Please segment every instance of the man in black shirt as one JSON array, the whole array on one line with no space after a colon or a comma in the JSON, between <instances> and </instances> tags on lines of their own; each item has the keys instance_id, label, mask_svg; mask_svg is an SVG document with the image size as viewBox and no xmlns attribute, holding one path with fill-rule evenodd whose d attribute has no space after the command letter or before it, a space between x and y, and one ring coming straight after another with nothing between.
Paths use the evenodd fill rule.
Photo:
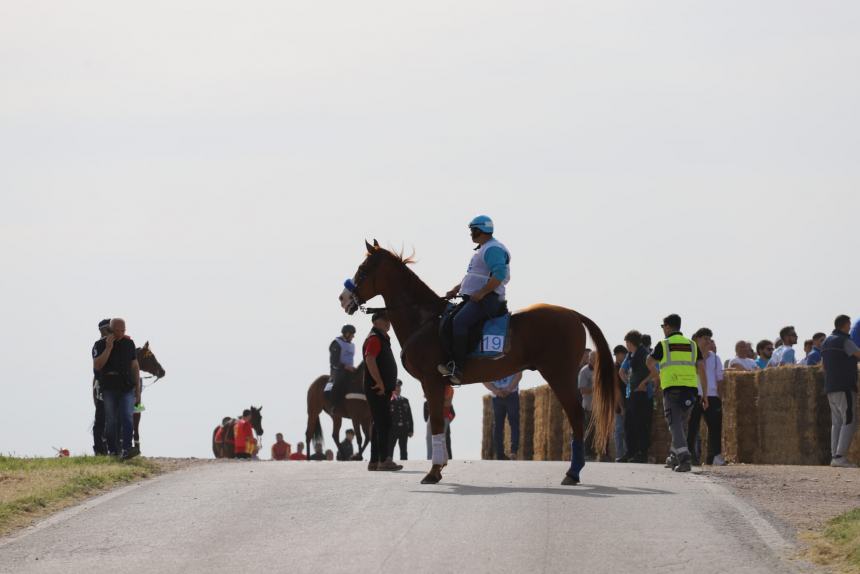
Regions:
<instances>
[{"instance_id":1,"label":"man in black shirt","mask_svg":"<svg viewBox=\"0 0 860 574\"><path fill-rule=\"evenodd\" d=\"M110 321L111 333L95 343L92 353L94 370L98 373L98 379L104 402L105 414L105 435L107 440L109 453L126 459L137 454L132 452L133 414L134 405L140 402L141 387L139 365L136 356L136 347L132 339L125 335L126 327L124 320L116 318Z\"/></svg>"},{"instance_id":2,"label":"man in black shirt","mask_svg":"<svg viewBox=\"0 0 860 574\"><path fill-rule=\"evenodd\" d=\"M345 433L345 439L338 445L337 460L340 461L348 461L352 460L354 453L352 442L355 436L353 429L348 429Z\"/></svg>"},{"instance_id":3,"label":"man in black shirt","mask_svg":"<svg viewBox=\"0 0 860 574\"><path fill-rule=\"evenodd\" d=\"M390 440L391 422L390 399L397 382L397 364L392 351L388 332L391 326L384 312L377 312L372 316L373 328L363 346L363 353L366 365L364 380L364 389L372 417L371 452L368 470L377 471L400 471L403 467L392 462L390 455Z\"/></svg>"},{"instance_id":4,"label":"man in black shirt","mask_svg":"<svg viewBox=\"0 0 860 574\"><path fill-rule=\"evenodd\" d=\"M93 428L93 449L95 455L108 455L108 449L105 434L105 418L104 403L98 379L99 373L94 370L94 377L92 381L92 390L95 409ZM98 323L98 327L100 334L100 340L102 340L110 334L110 319L104 319Z\"/></svg>"},{"instance_id":5,"label":"man in black shirt","mask_svg":"<svg viewBox=\"0 0 860 574\"><path fill-rule=\"evenodd\" d=\"M628 416L627 457L631 462L642 463L647 462L647 456L650 445L651 424L653 409L653 385L650 381L650 373L647 366L648 350L642 342L643 337L636 329L627 333L624 340L629 353L629 364L628 387L630 391L628 401Z\"/></svg>"},{"instance_id":6,"label":"man in black shirt","mask_svg":"<svg viewBox=\"0 0 860 574\"><path fill-rule=\"evenodd\" d=\"M400 460L408 460L407 444L408 438L412 438L414 429L411 407L408 400L401 395L402 385L402 381L398 378L390 403L392 423L391 442L390 455L393 459L394 448L399 442L400 454Z\"/></svg>"}]
</instances>

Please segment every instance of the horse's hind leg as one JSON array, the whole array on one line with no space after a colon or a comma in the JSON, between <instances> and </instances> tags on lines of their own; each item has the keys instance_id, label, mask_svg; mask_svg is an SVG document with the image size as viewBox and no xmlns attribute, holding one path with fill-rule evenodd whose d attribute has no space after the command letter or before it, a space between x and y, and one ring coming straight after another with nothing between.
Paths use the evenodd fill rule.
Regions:
<instances>
[{"instance_id":1,"label":"horse's hind leg","mask_svg":"<svg viewBox=\"0 0 860 574\"><path fill-rule=\"evenodd\" d=\"M580 473L585 465L584 440L584 414L577 390L576 378L569 373L576 372L565 369L541 369L541 374L549 384L561 404L570 424L572 430L571 453L571 463L563 481L562 485L574 485L580 483Z\"/></svg>"}]
</instances>

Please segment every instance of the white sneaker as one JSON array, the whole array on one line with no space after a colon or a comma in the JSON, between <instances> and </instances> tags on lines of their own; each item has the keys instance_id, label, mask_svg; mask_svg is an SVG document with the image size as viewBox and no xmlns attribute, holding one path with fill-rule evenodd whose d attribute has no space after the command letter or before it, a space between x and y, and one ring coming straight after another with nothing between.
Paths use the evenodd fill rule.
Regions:
<instances>
[{"instance_id":1,"label":"white sneaker","mask_svg":"<svg viewBox=\"0 0 860 574\"><path fill-rule=\"evenodd\" d=\"M717 454L716 456L715 454L712 464L714 466L724 466L727 464L725 460L721 454Z\"/></svg>"},{"instance_id":2,"label":"white sneaker","mask_svg":"<svg viewBox=\"0 0 860 574\"><path fill-rule=\"evenodd\" d=\"M847 468L858 468L858 465L850 462L843 455L842 457L834 458L831 460L830 467Z\"/></svg>"}]
</instances>

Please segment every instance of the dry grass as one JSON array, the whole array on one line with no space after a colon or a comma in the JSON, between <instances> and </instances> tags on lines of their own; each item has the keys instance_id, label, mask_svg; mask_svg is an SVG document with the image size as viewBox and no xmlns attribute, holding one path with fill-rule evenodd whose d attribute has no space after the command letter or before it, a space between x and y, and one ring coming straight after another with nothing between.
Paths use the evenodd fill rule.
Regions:
<instances>
[{"instance_id":1,"label":"dry grass","mask_svg":"<svg viewBox=\"0 0 860 574\"><path fill-rule=\"evenodd\" d=\"M134 459L125 463L106 457L34 458L17 458L0 456L0 535L6 534L39 518L73 504L88 496L99 493L115 485L128 483L157 474L160 470L160 464L144 459Z\"/></svg>"},{"instance_id":2,"label":"dry grass","mask_svg":"<svg viewBox=\"0 0 860 574\"><path fill-rule=\"evenodd\" d=\"M810 546L807 552L807 558L815 563L832 567L839 572L854 574L860 573L860 507L829 521L823 532L810 535L805 537Z\"/></svg>"}]
</instances>

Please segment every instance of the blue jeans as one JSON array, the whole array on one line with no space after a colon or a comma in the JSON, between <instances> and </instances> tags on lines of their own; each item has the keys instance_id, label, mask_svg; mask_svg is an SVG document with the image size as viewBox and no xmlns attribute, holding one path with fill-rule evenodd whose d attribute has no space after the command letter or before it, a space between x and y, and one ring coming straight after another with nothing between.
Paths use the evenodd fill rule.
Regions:
<instances>
[{"instance_id":1,"label":"blue jeans","mask_svg":"<svg viewBox=\"0 0 860 574\"><path fill-rule=\"evenodd\" d=\"M490 293L479 302L468 300L453 318L452 330L453 342L453 359L459 368L463 367L468 350L468 337L470 329L474 326L498 314L502 307L502 303L497 293Z\"/></svg>"},{"instance_id":2,"label":"blue jeans","mask_svg":"<svg viewBox=\"0 0 860 574\"><path fill-rule=\"evenodd\" d=\"M133 421L133 411L135 400L135 394L133 390L127 391L104 390L103 394L105 413L105 437L107 441L109 453L113 455L121 454L129 451L132 447ZM121 449L119 448L121 440Z\"/></svg>"},{"instance_id":3,"label":"blue jeans","mask_svg":"<svg viewBox=\"0 0 860 574\"><path fill-rule=\"evenodd\" d=\"M504 454L504 427L506 416L511 428L511 449L512 453L517 453L519 444L519 420L520 402L519 393L517 392L503 398L495 396L491 399L494 413L494 423L493 434L495 453L496 459L501 459Z\"/></svg>"}]
</instances>

